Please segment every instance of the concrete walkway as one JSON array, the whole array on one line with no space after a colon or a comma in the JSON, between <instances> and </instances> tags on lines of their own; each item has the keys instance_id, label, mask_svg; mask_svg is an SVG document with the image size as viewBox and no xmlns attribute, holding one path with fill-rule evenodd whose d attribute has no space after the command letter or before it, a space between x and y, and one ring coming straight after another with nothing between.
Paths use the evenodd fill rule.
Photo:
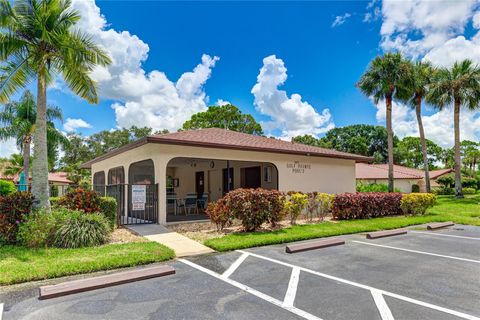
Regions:
<instances>
[{"instance_id":1,"label":"concrete walkway","mask_svg":"<svg viewBox=\"0 0 480 320\"><path fill-rule=\"evenodd\" d=\"M139 224L137 225L127 225L126 227L135 233L145 237L150 241L154 241L167 246L174 250L177 257L182 257L215 252L214 250L176 232L170 230L164 226L157 224Z\"/></svg>"}]
</instances>

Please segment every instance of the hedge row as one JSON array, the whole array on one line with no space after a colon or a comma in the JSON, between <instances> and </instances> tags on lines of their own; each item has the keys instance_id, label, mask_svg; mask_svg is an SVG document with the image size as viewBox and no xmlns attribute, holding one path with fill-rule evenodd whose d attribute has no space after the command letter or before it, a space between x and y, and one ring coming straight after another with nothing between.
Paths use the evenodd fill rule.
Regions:
<instances>
[{"instance_id":1,"label":"hedge row","mask_svg":"<svg viewBox=\"0 0 480 320\"><path fill-rule=\"evenodd\" d=\"M335 195L320 193L311 193L305 194L293 191L284 193L274 190L260 189L237 189L230 192L224 197L215 202L208 205L206 212L212 222L216 224L218 231L230 225L234 219L240 220L245 231L253 231L258 229L265 223L275 224L284 218L288 216L292 225L296 224L296 220L302 212L312 221L315 216L321 221L329 212L335 220L364 219L405 214L410 215L424 214L428 208L434 205L436 201L436 196L432 194L419 193L409 194L376 192L362 193L347 193Z\"/></svg>"}]
</instances>

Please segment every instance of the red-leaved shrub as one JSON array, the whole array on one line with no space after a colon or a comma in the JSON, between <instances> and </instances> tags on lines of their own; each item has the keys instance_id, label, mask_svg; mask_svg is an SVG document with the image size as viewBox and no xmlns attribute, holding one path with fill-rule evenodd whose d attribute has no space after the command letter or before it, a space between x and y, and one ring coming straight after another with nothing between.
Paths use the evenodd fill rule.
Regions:
<instances>
[{"instance_id":1,"label":"red-leaved shrub","mask_svg":"<svg viewBox=\"0 0 480 320\"><path fill-rule=\"evenodd\" d=\"M232 223L234 218L232 213L229 210L226 204L225 198L221 198L215 202L208 203L208 205L206 209L206 213L209 218L216 226L218 231L222 231L226 226L230 226Z\"/></svg>"},{"instance_id":2,"label":"red-leaved shrub","mask_svg":"<svg viewBox=\"0 0 480 320\"><path fill-rule=\"evenodd\" d=\"M93 190L86 190L81 188L77 188L67 193L62 197L58 201L58 205L65 207L71 210L79 210L88 213L101 212L101 197L99 193Z\"/></svg>"},{"instance_id":3,"label":"red-leaved shrub","mask_svg":"<svg viewBox=\"0 0 480 320\"><path fill-rule=\"evenodd\" d=\"M0 242L11 243L16 243L19 224L23 222L27 215L31 212L34 198L29 192L17 192L6 196L0 197Z\"/></svg>"},{"instance_id":4,"label":"red-leaved shrub","mask_svg":"<svg viewBox=\"0 0 480 320\"><path fill-rule=\"evenodd\" d=\"M253 231L259 228L263 223L267 222L273 225L277 223L283 218L285 213L284 208L284 197L282 193L276 190L267 190L259 188L257 189L237 189L230 192L222 199L225 204L225 210L230 213L232 218L233 217L240 220L245 231Z\"/></svg>"},{"instance_id":5,"label":"red-leaved shrub","mask_svg":"<svg viewBox=\"0 0 480 320\"><path fill-rule=\"evenodd\" d=\"M398 215L403 214L400 206L402 197L402 193L345 193L343 194L336 195L333 203L332 214L334 218L338 220L355 219L362 219L385 216Z\"/></svg>"}]
</instances>

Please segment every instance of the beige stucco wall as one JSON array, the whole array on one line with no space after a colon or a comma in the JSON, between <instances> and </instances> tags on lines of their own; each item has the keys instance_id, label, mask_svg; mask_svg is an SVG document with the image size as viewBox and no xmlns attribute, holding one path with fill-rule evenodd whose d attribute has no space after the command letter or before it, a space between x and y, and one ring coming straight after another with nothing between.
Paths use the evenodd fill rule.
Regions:
<instances>
[{"instance_id":1,"label":"beige stucco wall","mask_svg":"<svg viewBox=\"0 0 480 320\"><path fill-rule=\"evenodd\" d=\"M128 183L128 171L130 164L147 159L152 159L155 165L155 182L159 184L159 190L166 190L167 165L170 160L179 157L189 157L210 159L248 161L272 163L278 169L278 186L280 191L296 190L306 192L317 191L331 193L355 192L355 164L353 160L336 159L319 157L248 151L186 146L159 144L147 144L92 164L92 177L95 172L102 171L108 176L108 169L123 165L125 172L125 182ZM166 192L159 192L159 223L166 223ZM299 169L299 165L304 167ZM239 182L239 179L234 179Z\"/></svg>"}]
</instances>

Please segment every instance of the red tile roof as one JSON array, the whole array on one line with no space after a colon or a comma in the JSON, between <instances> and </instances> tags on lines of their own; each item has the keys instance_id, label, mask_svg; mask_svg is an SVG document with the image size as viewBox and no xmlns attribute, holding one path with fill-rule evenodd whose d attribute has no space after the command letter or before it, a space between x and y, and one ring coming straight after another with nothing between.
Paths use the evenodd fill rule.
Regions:
<instances>
[{"instance_id":1,"label":"red tile roof","mask_svg":"<svg viewBox=\"0 0 480 320\"><path fill-rule=\"evenodd\" d=\"M69 180L67 177L68 174L65 172L57 172L53 173L48 173L48 180L49 182L53 182L69 184L73 184L73 181ZM0 179L4 180L8 180L16 182L18 182L19 178L19 174L18 174L14 176L8 176L0 175Z\"/></svg>"},{"instance_id":2,"label":"red tile roof","mask_svg":"<svg viewBox=\"0 0 480 320\"><path fill-rule=\"evenodd\" d=\"M356 179L364 180L379 179L388 179L388 164L372 164L356 163ZM398 165L394 165L394 179L424 179L424 171L418 169L410 168ZM434 170L430 171L430 179L435 179L445 174L452 172L452 169L443 169L439 170Z\"/></svg>"},{"instance_id":3,"label":"red tile roof","mask_svg":"<svg viewBox=\"0 0 480 320\"><path fill-rule=\"evenodd\" d=\"M334 158L348 159L363 162L369 162L373 160L369 157L322 148L254 135L216 128L204 129L185 131L146 137L128 145L110 152L104 155L83 164L82 168L90 168L93 163L103 160L115 155L147 143L153 143L183 145L230 149L256 151L277 153L294 154Z\"/></svg>"}]
</instances>

